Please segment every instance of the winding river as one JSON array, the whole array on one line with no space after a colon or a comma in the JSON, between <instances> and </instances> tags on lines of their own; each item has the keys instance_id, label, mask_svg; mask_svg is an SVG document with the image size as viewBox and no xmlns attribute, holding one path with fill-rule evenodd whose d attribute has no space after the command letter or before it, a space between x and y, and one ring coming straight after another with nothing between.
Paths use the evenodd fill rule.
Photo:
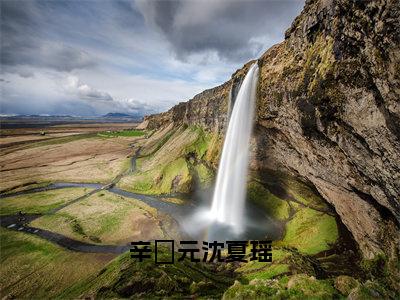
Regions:
<instances>
[{"instance_id":1,"label":"winding river","mask_svg":"<svg viewBox=\"0 0 400 300\"><path fill-rule=\"evenodd\" d=\"M67 182L62 182L54 183L44 187L34 188L22 191L0 195L0 199L22 195L52 190L74 188L76 187L93 189L90 192L53 209L45 214L53 214L66 207L102 190L106 190L112 193L125 197L125 198L138 200L170 216L179 224L186 217L192 215L198 205L196 201L188 200L189 196L180 194L162 195L157 196L134 193L117 188L116 185L122 177L135 171L136 167L136 159L140 149L131 157L131 166L129 170L118 175L112 182L107 184L93 183ZM130 245L99 245L75 240L61 234L54 232L30 226L28 224L44 214L15 214L11 215L0 216L0 225L5 228L35 235L60 246L74 251L96 253L122 253L129 250ZM275 232L282 235L282 230L281 225L268 220L268 232L258 226L249 229L246 233L250 236L260 237L266 234L272 235ZM184 204L179 204L162 200L168 197L182 199ZM250 211L257 218L265 218L265 215L260 215L259 209L254 208Z\"/></svg>"}]
</instances>

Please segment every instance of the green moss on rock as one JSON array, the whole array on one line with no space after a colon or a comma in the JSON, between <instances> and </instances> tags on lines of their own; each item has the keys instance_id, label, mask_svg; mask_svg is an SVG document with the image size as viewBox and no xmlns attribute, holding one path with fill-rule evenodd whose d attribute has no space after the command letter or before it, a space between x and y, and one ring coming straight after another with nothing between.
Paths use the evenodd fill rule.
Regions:
<instances>
[{"instance_id":1,"label":"green moss on rock","mask_svg":"<svg viewBox=\"0 0 400 300\"><path fill-rule=\"evenodd\" d=\"M187 129L194 133L197 137L194 142L191 143L191 144L184 148L184 153L191 153L191 152L196 154L197 158L203 158L203 157L207 151L208 147L208 145L211 139L209 135L205 133L205 132L201 127L195 126L191 126Z\"/></svg>"},{"instance_id":2,"label":"green moss on rock","mask_svg":"<svg viewBox=\"0 0 400 300\"><path fill-rule=\"evenodd\" d=\"M181 298L191 294L195 294L199 296L217 298L221 297L223 292L233 281L231 278L219 275L208 269L204 265L191 263L186 260L181 262L176 261L172 264L156 265L154 261L154 250L150 259L146 259L142 262L138 262L130 257L129 253L122 254L111 262L97 274L72 286L59 295L59 299L92 298L113 298L117 299L124 298L161 298L166 297ZM158 247L158 261L165 261L170 259L170 251L164 247Z\"/></svg>"},{"instance_id":3,"label":"green moss on rock","mask_svg":"<svg viewBox=\"0 0 400 300\"><path fill-rule=\"evenodd\" d=\"M334 285L337 290L341 292L340 293L346 296L348 296L352 290L359 286L359 282L351 276L342 275L335 278Z\"/></svg>"},{"instance_id":4,"label":"green moss on rock","mask_svg":"<svg viewBox=\"0 0 400 300\"><path fill-rule=\"evenodd\" d=\"M321 209L327 209L328 207L326 203L318 193L310 188L305 184L293 178L285 178L285 183L284 185L288 193L293 196L295 200L303 204L312 208Z\"/></svg>"},{"instance_id":5,"label":"green moss on rock","mask_svg":"<svg viewBox=\"0 0 400 300\"><path fill-rule=\"evenodd\" d=\"M332 299L333 295L337 294L333 286L332 285L331 281L327 280L318 280L314 277L303 274L298 274L290 277L287 286L288 290L296 291L302 294L307 297L311 297L314 299Z\"/></svg>"},{"instance_id":6,"label":"green moss on rock","mask_svg":"<svg viewBox=\"0 0 400 300\"><path fill-rule=\"evenodd\" d=\"M229 299L263 299L267 298L269 299L273 299L272 297L276 295L279 289L271 287L264 285L243 285L237 280L234 285L229 288L224 294L222 299L226 300Z\"/></svg>"},{"instance_id":7,"label":"green moss on rock","mask_svg":"<svg viewBox=\"0 0 400 300\"><path fill-rule=\"evenodd\" d=\"M198 164L194 166L194 169L195 171L200 184L202 186L208 185L212 180L214 176L214 173L208 168L203 164Z\"/></svg>"},{"instance_id":8,"label":"green moss on rock","mask_svg":"<svg viewBox=\"0 0 400 300\"><path fill-rule=\"evenodd\" d=\"M381 283L374 281L369 280L364 283L357 286L356 288L352 289L348 296L348 299L361 300L368 300L389 299L398 299L400 294L386 289Z\"/></svg>"},{"instance_id":9,"label":"green moss on rock","mask_svg":"<svg viewBox=\"0 0 400 300\"><path fill-rule=\"evenodd\" d=\"M272 217L280 220L284 220L288 218L290 209L289 205L286 201L279 198L267 190L264 186L257 182L254 181L249 183L248 188L248 195L251 201L264 208L267 213Z\"/></svg>"},{"instance_id":10,"label":"green moss on rock","mask_svg":"<svg viewBox=\"0 0 400 300\"><path fill-rule=\"evenodd\" d=\"M244 275L245 278L249 280L258 279L270 279L282 274L289 272L289 265L287 264L271 264L273 265L268 265L262 270L257 272Z\"/></svg>"},{"instance_id":11,"label":"green moss on rock","mask_svg":"<svg viewBox=\"0 0 400 300\"><path fill-rule=\"evenodd\" d=\"M291 220L287 223L285 235L281 244L295 248L303 253L312 255L320 252L329 249L331 244L335 243L338 237L338 230L335 218L332 216L307 208L303 208L298 211Z\"/></svg>"},{"instance_id":12,"label":"green moss on rock","mask_svg":"<svg viewBox=\"0 0 400 300\"><path fill-rule=\"evenodd\" d=\"M310 277L304 274L300 274L289 277L284 276L280 280L274 279L254 279L248 284L241 284L238 280L223 294L223 299L326 299L339 298L339 296L329 280L318 280L313 277Z\"/></svg>"}]
</instances>

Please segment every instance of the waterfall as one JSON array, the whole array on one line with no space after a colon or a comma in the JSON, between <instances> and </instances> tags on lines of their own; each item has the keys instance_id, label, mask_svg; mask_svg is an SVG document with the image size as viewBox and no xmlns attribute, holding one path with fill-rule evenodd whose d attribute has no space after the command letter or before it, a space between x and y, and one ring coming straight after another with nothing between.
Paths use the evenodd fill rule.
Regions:
<instances>
[{"instance_id":1,"label":"waterfall","mask_svg":"<svg viewBox=\"0 0 400 300\"><path fill-rule=\"evenodd\" d=\"M238 234L242 232L244 227L243 220L246 193L247 175L249 155L249 146L253 123L254 109L254 105L256 98L256 90L258 79L258 66L255 62L250 68L241 86L235 101L227 130L218 171L216 184L213 197L211 213L213 219L225 225L232 227L233 231Z\"/></svg>"}]
</instances>

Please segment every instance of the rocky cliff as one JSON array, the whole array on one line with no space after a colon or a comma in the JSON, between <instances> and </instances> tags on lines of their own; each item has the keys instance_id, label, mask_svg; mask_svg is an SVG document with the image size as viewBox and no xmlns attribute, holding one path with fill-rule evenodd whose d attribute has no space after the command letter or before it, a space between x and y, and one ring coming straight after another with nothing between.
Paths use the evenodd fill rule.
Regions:
<instances>
[{"instance_id":1,"label":"rocky cliff","mask_svg":"<svg viewBox=\"0 0 400 300\"><path fill-rule=\"evenodd\" d=\"M400 4L398 0L355 1L345 0L310 0L285 34L285 40L269 49L259 58L260 72L257 109L257 118L254 133L251 168L261 173L267 173L271 170L285 172L298 177L315 187L325 200L332 205L357 242L365 258L374 258L378 253L394 254L399 238L400 201ZM158 128L170 123L179 124L199 125L210 131L223 132L229 112L230 102L234 97L240 82L252 62L248 62L244 67L233 74L231 79L219 87L204 91L186 103L181 103L165 113L146 117L141 127Z\"/></svg>"}]
</instances>

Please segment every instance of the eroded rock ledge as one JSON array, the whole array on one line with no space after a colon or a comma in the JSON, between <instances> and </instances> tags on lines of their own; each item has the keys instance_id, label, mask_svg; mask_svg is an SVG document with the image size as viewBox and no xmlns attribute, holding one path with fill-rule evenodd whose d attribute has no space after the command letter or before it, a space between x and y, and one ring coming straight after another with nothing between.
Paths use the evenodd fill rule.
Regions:
<instances>
[{"instance_id":1,"label":"eroded rock ledge","mask_svg":"<svg viewBox=\"0 0 400 300\"><path fill-rule=\"evenodd\" d=\"M253 145L252 169L262 172L267 169L283 171L299 177L315 186L322 196L334 206L341 219L354 236L365 258L371 258L380 253L389 251L385 246L388 239L394 244L399 243L400 196L400 5L398 0L376 1L322 0L306 1L305 8L285 33L285 41L272 47L257 60L261 68L258 94L257 115ZM238 84L252 62L248 62L242 69L235 72L230 80L218 87L204 91L186 103L181 103L164 113L146 117L142 127L158 128L169 123L199 125L209 130L224 132L228 113L231 87ZM397 229L387 235L388 226Z\"/></svg>"}]
</instances>

